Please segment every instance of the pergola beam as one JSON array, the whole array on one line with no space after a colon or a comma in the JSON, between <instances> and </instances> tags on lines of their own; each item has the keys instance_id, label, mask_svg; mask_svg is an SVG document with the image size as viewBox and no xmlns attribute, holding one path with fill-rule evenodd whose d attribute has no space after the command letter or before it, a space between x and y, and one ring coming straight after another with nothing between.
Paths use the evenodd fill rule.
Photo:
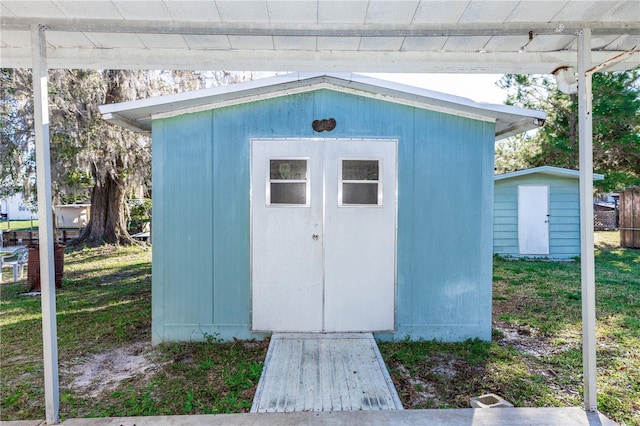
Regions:
<instances>
[{"instance_id":1,"label":"pergola beam","mask_svg":"<svg viewBox=\"0 0 640 426\"><path fill-rule=\"evenodd\" d=\"M477 53L473 52L361 51L321 51L260 49L250 50L171 48L141 50L134 48L123 48L83 49L59 46L49 51L48 62L50 68L65 68L96 69L105 68L105 62L113 69L189 69L193 70L216 69L223 63L230 70L324 72L391 72L434 73L497 73L548 74L558 65L576 65L577 55L575 51L544 52L495 52ZM3 63L14 68L30 68L31 57L21 56L21 49L3 48ZM608 51L594 51L592 55L592 66L597 65L622 52ZM610 70L635 68L638 64L637 55L627 57L613 66ZM469 60L474 56L476 61Z\"/></svg>"},{"instance_id":2,"label":"pergola beam","mask_svg":"<svg viewBox=\"0 0 640 426\"><path fill-rule=\"evenodd\" d=\"M258 36L323 37L460 37L483 36L528 36L530 31L534 36L543 35L574 34L582 29L585 23L573 22L542 22L528 23L512 22L440 24L436 23L399 25L385 24L314 24L304 23L270 24L239 22L199 22L87 19L80 20L59 18L38 19L50 31L153 34L206 35ZM632 35L640 35L640 22L597 21L588 23L594 36L601 36L627 34ZM12 30L28 29L34 22L33 18L8 16L0 19L1 29Z\"/></svg>"}]
</instances>

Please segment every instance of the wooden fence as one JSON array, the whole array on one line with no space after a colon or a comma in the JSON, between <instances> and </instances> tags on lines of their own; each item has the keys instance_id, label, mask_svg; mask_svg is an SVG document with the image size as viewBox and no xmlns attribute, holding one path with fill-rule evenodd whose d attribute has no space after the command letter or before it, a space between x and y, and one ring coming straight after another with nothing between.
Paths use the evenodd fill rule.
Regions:
<instances>
[{"instance_id":1,"label":"wooden fence","mask_svg":"<svg viewBox=\"0 0 640 426\"><path fill-rule=\"evenodd\" d=\"M39 242L39 238L38 231L22 230L18 231L2 231L0 245L1 246L26 245ZM56 232L56 241L59 242L65 243L80 236L81 229L61 229Z\"/></svg>"}]
</instances>

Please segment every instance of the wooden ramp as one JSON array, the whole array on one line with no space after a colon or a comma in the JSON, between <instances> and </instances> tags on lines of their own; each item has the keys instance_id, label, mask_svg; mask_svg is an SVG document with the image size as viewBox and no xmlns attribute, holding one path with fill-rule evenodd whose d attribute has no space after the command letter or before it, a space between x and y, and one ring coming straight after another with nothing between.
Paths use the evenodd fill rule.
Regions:
<instances>
[{"instance_id":1,"label":"wooden ramp","mask_svg":"<svg viewBox=\"0 0 640 426\"><path fill-rule=\"evenodd\" d=\"M349 411L372 410L402 410L402 405L374 339L371 333L353 334L283 334L273 334L268 350L262 375L260 379L251 410L252 413L292 412L301 411Z\"/></svg>"}]
</instances>

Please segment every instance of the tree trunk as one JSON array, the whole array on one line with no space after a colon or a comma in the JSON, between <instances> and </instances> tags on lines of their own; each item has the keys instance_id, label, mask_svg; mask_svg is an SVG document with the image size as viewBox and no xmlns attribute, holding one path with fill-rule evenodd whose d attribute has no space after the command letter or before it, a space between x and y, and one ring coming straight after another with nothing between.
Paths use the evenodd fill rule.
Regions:
<instances>
[{"instance_id":1,"label":"tree trunk","mask_svg":"<svg viewBox=\"0 0 640 426\"><path fill-rule=\"evenodd\" d=\"M115 178L110 175L108 175L101 180L94 178L97 183L92 189L91 204L91 213L89 223L80 236L80 237L72 242L73 245L85 244L94 246L105 244L127 245L136 244L127 231L127 226L124 211L126 187L123 179Z\"/></svg>"}]
</instances>

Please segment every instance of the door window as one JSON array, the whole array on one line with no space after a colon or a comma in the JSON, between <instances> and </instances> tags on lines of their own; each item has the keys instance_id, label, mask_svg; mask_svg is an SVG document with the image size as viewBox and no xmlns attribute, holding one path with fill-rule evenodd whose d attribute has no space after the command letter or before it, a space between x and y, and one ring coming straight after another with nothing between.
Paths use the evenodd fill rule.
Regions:
<instances>
[{"instance_id":1,"label":"door window","mask_svg":"<svg viewBox=\"0 0 640 426\"><path fill-rule=\"evenodd\" d=\"M373 205L382 206L380 174L380 160L354 160L342 159L340 170L339 206L360 206Z\"/></svg>"},{"instance_id":2,"label":"door window","mask_svg":"<svg viewBox=\"0 0 640 426\"><path fill-rule=\"evenodd\" d=\"M266 194L267 198L267 205L298 205L309 206L308 172L308 163L307 159L269 159L269 176Z\"/></svg>"}]
</instances>

